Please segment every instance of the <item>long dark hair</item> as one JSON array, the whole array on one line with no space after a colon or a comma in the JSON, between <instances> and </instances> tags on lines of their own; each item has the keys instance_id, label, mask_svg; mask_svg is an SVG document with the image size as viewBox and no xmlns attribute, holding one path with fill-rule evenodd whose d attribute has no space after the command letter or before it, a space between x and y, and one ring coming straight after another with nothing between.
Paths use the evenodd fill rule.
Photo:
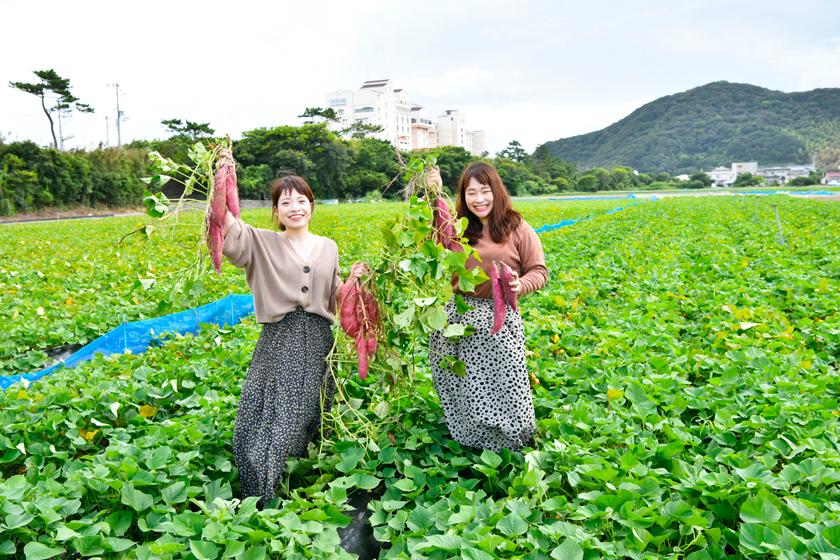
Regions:
<instances>
[{"instance_id":1,"label":"long dark hair","mask_svg":"<svg viewBox=\"0 0 840 560\"><path fill-rule=\"evenodd\" d=\"M296 192L303 195L309 200L311 208L311 213L314 213L314 195L312 190L306 180L299 176L293 175L286 175L275 180L272 187L272 220L276 227L282 231L285 231L285 226L281 223L277 212L279 199L283 194L288 193Z\"/></svg>"},{"instance_id":2,"label":"long dark hair","mask_svg":"<svg viewBox=\"0 0 840 560\"><path fill-rule=\"evenodd\" d=\"M480 184L490 186L493 197L493 203L488 222L490 236L495 243L503 243L508 237L522 222L522 216L512 206L511 198L498 173L492 165L482 162L474 162L466 167L458 181L456 205L457 218L468 217L468 225L465 234L471 244L476 243L482 234L483 226L479 218L468 207L465 200L465 193L471 179L475 178Z\"/></svg>"}]
</instances>

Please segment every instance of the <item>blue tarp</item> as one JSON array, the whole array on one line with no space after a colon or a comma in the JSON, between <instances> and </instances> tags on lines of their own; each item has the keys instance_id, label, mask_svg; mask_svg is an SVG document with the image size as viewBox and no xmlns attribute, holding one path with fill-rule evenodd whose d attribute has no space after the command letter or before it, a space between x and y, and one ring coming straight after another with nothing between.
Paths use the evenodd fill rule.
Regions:
<instances>
[{"instance_id":1,"label":"blue tarp","mask_svg":"<svg viewBox=\"0 0 840 560\"><path fill-rule=\"evenodd\" d=\"M822 191L796 191L798 190L790 191L757 191L754 190L750 191L737 192L733 194L766 195L778 195L783 194L787 195L808 196L828 196L840 194L840 192Z\"/></svg>"},{"instance_id":2,"label":"blue tarp","mask_svg":"<svg viewBox=\"0 0 840 560\"><path fill-rule=\"evenodd\" d=\"M536 234L554 230L592 219L592 216L588 216L580 219L571 219L563 220L554 224L547 224L535 229ZM595 197L583 198L577 198L574 200L587 200L620 199L638 199L632 193L625 197L613 197L599 198ZM610 210L603 213L603 215L611 215L641 203L640 201L626 206L618 207ZM657 201L658 199L655 195L646 200L653 201ZM563 199L548 199L551 200L565 200Z\"/></svg>"},{"instance_id":3,"label":"blue tarp","mask_svg":"<svg viewBox=\"0 0 840 560\"><path fill-rule=\"evenodd\" d=\"M635 194L631 193L627 195L617 196L611 196L607 195L601 196L581 196L559 197L550 197L546 200L553 201L570 201L593 200L613 200L636 199Z\"/></svg>"},{"instance_id":4,"label":"blue tarp","mask_svg":"<svg viewBox=\"0 0 840 560\"><path fill-rule=\"evenodd\" d=\"M196 333L200 324L233 325L239 322L246 316L254 311L252 295L233 294L210 304L160 317L144 320L126 323L89 343L64 360L46 369L32 373L6 376L0 376L0 389L5 389L22 379L33 381L64 367L72 367L99 354L107 355L129 351L136 354L144 352L151 346L160 344L162 335L173 333Z\"/></svg>"}]
</instances>

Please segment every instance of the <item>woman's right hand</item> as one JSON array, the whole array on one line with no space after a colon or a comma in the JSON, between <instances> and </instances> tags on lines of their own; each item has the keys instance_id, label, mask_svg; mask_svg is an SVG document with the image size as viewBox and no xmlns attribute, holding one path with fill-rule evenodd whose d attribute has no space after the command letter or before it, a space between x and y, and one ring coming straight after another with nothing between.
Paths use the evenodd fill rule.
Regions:
<instances>
[{"instance_id":1,"label":"woman's right hand","mask_svg":"<svg viewBox=\"0 0 840 560\"><path fill-rule=\"evenodd\" d=\"M236 220L236 219L229 210L226 211L223 235L226 236L230 227Z\"/></svg>"}]
</instances>

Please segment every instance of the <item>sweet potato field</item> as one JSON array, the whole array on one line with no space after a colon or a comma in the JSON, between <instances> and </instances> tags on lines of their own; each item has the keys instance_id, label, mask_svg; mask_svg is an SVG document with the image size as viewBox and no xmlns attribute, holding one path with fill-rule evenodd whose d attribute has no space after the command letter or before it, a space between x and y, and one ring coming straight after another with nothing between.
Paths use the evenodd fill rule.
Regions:
<instances>
[{"instance_id":1,"label":"sweet potato field","mask_svg":"<svg viewBox=\"0 0 840 560\"><path fill-rule=\"evenodd\" d=\"M538 425L534 446L519 453L474 452L450 440L421 355L413 392L384 394L375 369L361 382L354 363L339 363L344 426L288 464L278 503L258 511L254 497L240 501L231 445L237 398L260 330L253 317L233 327L203 326L199 335L177 336L143 354L106 356L0 393L0 555L24 558L354 558L339 546L341 529L350 523L351 503L364 496L381 558L708 559L741 558L840 558L840 203L777 196L674 199L644 202L611 214L624 201L532 202L516 205L534 227L589 215L592 219L541 234L551 279L545 289L521 299ZM179 310L168 300L166 274L184 267L198 238L120 238L146 217L0 226L0 367L7 376L45 367L48 350L87 342L124 322ZM337 240L343 268L375 255L380 222L406 212L403 204L316 206L312 230ZM224 263L221 276L207 275L199 304L248 289L242 272ZM242 218L255 226L270 227L269 210L245 210Z\"/></svg>"}]
</instances>

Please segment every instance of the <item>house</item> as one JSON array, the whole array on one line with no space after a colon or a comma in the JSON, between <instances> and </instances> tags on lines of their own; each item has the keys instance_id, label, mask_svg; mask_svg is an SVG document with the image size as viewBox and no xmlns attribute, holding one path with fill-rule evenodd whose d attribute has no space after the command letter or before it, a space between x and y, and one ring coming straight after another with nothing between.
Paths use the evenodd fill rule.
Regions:
<instances>
[{"instance_id":1,"label":"house","mask_svg":"<svg viewBox=\"0 0 840 560\"><path fill-rule=\"evenodd\" d=\"M833 171L831 172L827 172L823 178L821 183L828 186L840 186L840 171Z\"/></svg>"},{"instance_id":2,"label":"house","mask_svg":"<svg viewBox=\"0 0 840 560\"><path fill-rule=\"evenodd\" d=\"M713 186L722 187L726 187L731 186L736 179L737 175L733 169L723 166L717 166L711 171L706 173L710 178Z\"/></svg>"}]
</instances>

